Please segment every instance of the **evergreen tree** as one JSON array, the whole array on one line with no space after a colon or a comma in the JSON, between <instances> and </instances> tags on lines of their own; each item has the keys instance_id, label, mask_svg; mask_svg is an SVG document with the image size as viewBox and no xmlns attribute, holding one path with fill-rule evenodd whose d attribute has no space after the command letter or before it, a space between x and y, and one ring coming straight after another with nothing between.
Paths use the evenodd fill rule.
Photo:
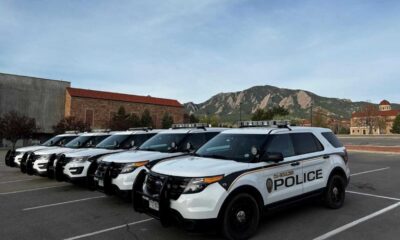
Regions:
<instances>
[{"instance_id":1,"label":"evergreen tree","mask_svg":"<svg viewBox=\"0 0 400 240\"><path fill-rule=\"evenodd\" d=\"M400 134L400 114L398 115L397 116L394 121L393 126L391 130L392 133Z\"/></svg>"},{"instance_id":2,"label":"evergreen tree","mask_svg":"<svg viewBox=\"0 0 400 240\"><path fill-rule=\"evenodd\" d=\"M173 121L172 115L171 117L168 113L165 113L162 119L162 128L166 129L171 127L174 122Z\"/></svg>"},{"instance_id":3,"label":"evergreen tree","mask_svg":"<svg viewBox=\"0 0 400 240\"><path fill-rule=\"evenodd\" d=\"M143 127L152 127L153 125L153 120L150 114L149 110L146 109L142 114L141 119L141 123Z\"/></svg>"}]
</instances>

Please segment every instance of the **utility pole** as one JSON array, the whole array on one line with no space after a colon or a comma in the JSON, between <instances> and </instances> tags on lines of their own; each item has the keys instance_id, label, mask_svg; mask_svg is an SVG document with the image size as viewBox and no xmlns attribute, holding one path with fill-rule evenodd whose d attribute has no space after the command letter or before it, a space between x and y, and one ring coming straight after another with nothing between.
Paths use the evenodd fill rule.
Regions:
<instances>
[{"instance_id":1,"label":"utility pole","mask_svg":"<svg viewBox=\"0 0 400 240\"><path fill-rule=\"evenodd\" d=\"M239 112L240 116L239 117L239 121L242 121L242 111L241 110L242 102L240 102L239 105Z\"/></svg>"},{"instance_id":2,"label":"utility pole","mask_svg":"<svg viewBox=\"0 0 400 240\"><path fill-rule=\"evenodd\" d=\"M313 125L313 99L311 100L310 111L310 124L312 128Z\"/></svg>"}]
</instances>

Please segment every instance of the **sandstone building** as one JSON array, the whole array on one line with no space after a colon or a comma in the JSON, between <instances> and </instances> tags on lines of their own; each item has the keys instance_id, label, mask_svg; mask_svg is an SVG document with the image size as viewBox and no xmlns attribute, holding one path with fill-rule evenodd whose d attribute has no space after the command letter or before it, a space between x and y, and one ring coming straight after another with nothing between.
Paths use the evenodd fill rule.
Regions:
<instances>
[{"instance_id":1,"label":"sandstone building","mask_svg":"<svg viewBox=\"0 0 400 240\"><path fill-rule=\"evenodd\" d=\"M66 88L65 117L73 116L84 121L86 123L90 125L92 129L99 128L107 128L113 115L117 113L118 109L123 106L127 113L134 114L140 117L147 108L153 120L153 126L160 129L162 125L162 118L166 112L171 116L172 116L175 123L179 123L183 122L184 108L177 100L158 98L147 96L140 96L91 90L72 88Z\"/></svg>"},{"instance_id":2,"label":"sandstone building","mask_svg":"<svg viewBox=\"0 0 400 240\"><path fill-rule=\"evenodd\" d=\"M379 105L379 108L376 109L372 107L362 111L352 113L350 132L351 135L368 135L391 134L391 130L396 116L400 114L400 110L393 110L390 103L386 100L382 100Z\"/></svg>"}]
</instances>

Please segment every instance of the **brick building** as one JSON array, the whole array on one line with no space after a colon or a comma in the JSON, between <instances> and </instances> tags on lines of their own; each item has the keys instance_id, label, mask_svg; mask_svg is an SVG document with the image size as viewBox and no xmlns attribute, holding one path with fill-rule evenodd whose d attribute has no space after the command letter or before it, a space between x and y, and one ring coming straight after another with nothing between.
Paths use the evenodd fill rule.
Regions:
<instances>
[{"instance_id":1,"label":"brick building","mask_svg":"<svg viewBox=\"0 0 400 240\"><path fill-rule=\"evenodd\" d=\"M391 134L391 130L396 116L400 114L400 110L396 110L392 109L391 104L386 100L382 100L379 105L379 108L356 112L352 113L350 132L351 135L367 135L371 134L375 135L384 134Z\"/></svg>"},{"instance_id":2,"label":"brick building","mask_svg":"<svg viewBox=\"0 0 400 240\"><path fill-rule=\"evenodd\" d=\"M140 117L147 108L153 120L153 125L157 128L161 128L162 124L162 118L166 112L172 116L175 123L183 122L184 108L177 100L158 98L147 96L141 96L90 90L74 88L68 87L66 91L65 112L65 117L73 116L86 122L93 128L107 128L113 115L117 112L120 107L124 107L127 113L135 114Z\"/></svg>"}]
</instances>

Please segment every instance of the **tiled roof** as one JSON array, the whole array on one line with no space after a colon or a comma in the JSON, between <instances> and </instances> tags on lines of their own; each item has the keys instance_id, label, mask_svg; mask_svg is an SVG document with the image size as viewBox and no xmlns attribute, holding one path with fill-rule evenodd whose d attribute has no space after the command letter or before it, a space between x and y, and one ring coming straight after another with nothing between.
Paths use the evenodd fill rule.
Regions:
<instances>
[{"instance_id":1,"label":"tiled roof","mask_svg":"<svg viewBox=\"0 0 400 240\"><path fill-rule=\"evenodd\" d=\"M390 116L398 116L396 115L400 114L400 110L390 110L388 111L378 111L368 114L371 116L383 116L381 117ZM367 115L365 112L354 112L353 114L352 112L352 117L366 117Z\"/></svg>"},{"instance_id":2,"label":"tiled roof","mask_svg":"<svg viewBox=\"0 0 400 240\"><path fill-rule=\"evenodd\" d=\"M389 101L385 100L382 100L379 105L390 105Z\"/></svg>"},{"instance_id":3,"label":"tiled roof","mask_svg":"<svg viewBox=\"0 0 400 240\"><path fill-rule=\"evenodd\" d=\"M147 96L142 96L125 94L108 92L91 90L75 88L70 88L70 86L67 90L71 97L77 97L108 100L127 102L139 103L159 105L165 106L180 107L184 107L176 100L170 99L158 98Z\"/></svg>"}]
</instances>

